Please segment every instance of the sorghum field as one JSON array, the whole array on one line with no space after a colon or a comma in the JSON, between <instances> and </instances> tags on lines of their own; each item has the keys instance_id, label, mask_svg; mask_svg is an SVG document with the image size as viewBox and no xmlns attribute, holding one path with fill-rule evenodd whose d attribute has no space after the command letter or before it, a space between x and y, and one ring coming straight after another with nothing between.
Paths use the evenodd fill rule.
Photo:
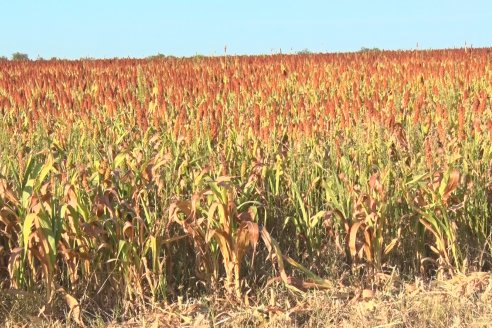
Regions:
<instances>
[{"instance_id":1,"label":"sorghum field","mask_svg":"<svg viewBox=\"0 0 492 328\"><path fill-rule=\"evenodd\" d=\"M64 318L80 326L117 317L126 320L149 309L175 323L188 324L199 317L211 324L240 324L221 314L221 308L241 308L248 324L275 324L275 314L294 325L311 324L313 297L325 297L317 310L330 308L347 313L319 320L328 325L343 325L351 314L347 306L362 303L369 316L376 316L388 294L410 288L412 292L440 282L459 281L461 295L492 299L490 271L492 267L492 48L421 51L374 51L340 54L322 54L102 60L0 61L0 287L5 297L0 309L0 320L16 320L13 307L40 300L31 318ZM412 326L411 317L398 319L401 326Z\"/></svg>"}]
</instances>

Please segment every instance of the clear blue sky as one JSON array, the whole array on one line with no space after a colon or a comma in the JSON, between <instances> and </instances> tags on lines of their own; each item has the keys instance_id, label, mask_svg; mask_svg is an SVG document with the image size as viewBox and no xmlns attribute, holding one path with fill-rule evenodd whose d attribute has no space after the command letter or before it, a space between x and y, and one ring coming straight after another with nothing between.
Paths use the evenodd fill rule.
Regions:
<instances>
[{"instance_id":1,"label":"clear blue sky","mask_svg":"<svg viewBox=\"0 0 492 328\"><path fill-rule=\"evenodd\" d=\"M223 1L213 0L193 1L189 0L157 1L68 0L64 1L20 0L3 0L0 9L0 56L8 56L17 51L27 53L30 58L55 56L63 58L98 57L142 57L159 53L181 56L188 56L196 54L213 55L222 55L227 44L227 54L251 54L281 52L294 52L304 49L315 51L329 52L358 50L362 47L377 47L387 49L414 49L418 43L420 48L462 47L466 43L475 47L492 46L492 1L464 0L439 1L435 0L394 1L369 0L305 1Z\"/></svg>"}]
</instances>

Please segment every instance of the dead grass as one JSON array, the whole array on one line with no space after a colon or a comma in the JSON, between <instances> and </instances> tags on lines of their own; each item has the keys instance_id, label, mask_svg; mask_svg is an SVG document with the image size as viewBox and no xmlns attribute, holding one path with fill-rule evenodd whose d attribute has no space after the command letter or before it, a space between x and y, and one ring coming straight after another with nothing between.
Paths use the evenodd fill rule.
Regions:
<instances>
[{"instance_id":1,"label":"dead grass","mask_svg":"<svg viewBox=\"0 0 492 328\"><path fill-rule=\"evenodd\" d=\"M267 287L246 302L240 302L215 295L185 302L181 301L170 304L155 304L136 316L129 318L115 312L110 320L104 319L102 315L84 313L84 322L89 327L209 327L217 326L226 327L462 327L488 327L492 321L492 273L475 273L473 274L457 276L450 280L425 283L419 280L411 283L400 283L395 280L374 291L347 288L342 286L331 291L311 291L301 294L290 292L280 284ZM73 322L65 320L69 310L63 311L63 303L57 302L59 309L52 309L52 315L47 315L43 309L42 297L31 294L11 291L2 293L0 304L0 315L5 327L65 327L78 326Z\"/></svg>"}]
</instances>

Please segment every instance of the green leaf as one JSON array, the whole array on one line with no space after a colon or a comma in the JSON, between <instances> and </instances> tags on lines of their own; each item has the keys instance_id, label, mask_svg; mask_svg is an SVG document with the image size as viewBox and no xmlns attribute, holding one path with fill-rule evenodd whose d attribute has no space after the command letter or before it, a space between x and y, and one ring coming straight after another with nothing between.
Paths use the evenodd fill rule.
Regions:
<instances>
[{"instance_id":1,"label":"green leaf","mask_svg":"<svg viewBox=\"0 0 492 328\"><path fill-rule=\"evenodd\" d=\"M26 216L26 217L24 221L23 226L22 232L23 236L24 256L27 254L29 238L31 233L31 228L35 218L37 218L37 214L35 213L31 213Z\"/></svg>"},{"instance_id":2,"label":"green leaf","mask_svg":"<svg viewBox=\"0 0 492 328\"><path fill-rule=\"evenodd\" d=\"M427 177L428 173L424 173L413 177L413 179L407 182L405 185L408 186L415 184L421 181L426 177Z\"/></svg>"},{"instance_id":3,"label":"green leaf","mask_svg":"<svg viewBox=\"0 0 492 328\"><path fill-rule=\"evenodd\" d=\"M34 179L29 179L25 184L22 191L22 195L21 202L24 209L27 209L29 205L29 201L32 194L33 193Z\"/></svg>"},{"instance_id":4,"label":"green leaf","mask_svg":"<svg viewBox=\"0 0 492 328\"><path fill-rule=\"evenodd\" d=\"M320 220L320 219L324 217L326 213L326 211L322 210L323 211L319 211L318 213L311 217L310 226L312 228L316 227L318 224Z\"/></svg>"},{"instance_id":5,"label":"green leaf","mask_svg":"<svg viewBox=\"0 0 492 328\"><path fill-rule=\"evenodd\" d=\"M38 216L42 230L44 235L47 239L49 247L49 252L50 264L51 268L53 268L56 256L56 242L54 233L52 225L51 218L48 214L44 213L42 213L42 214Z\"/></svg>"},{"instance_id":6,"label":"green leaf","mask_svg":"<svg viewBox=\"0 0 492 328\"><path fill-rule=\"evenodd\" d=\"M47 161L42 167L38 176L36 183L36 189L40 187L46 177L53 168L54 158L50 155L49 157L48 155Z\"/></svg>"},{"instance_id":7,"label":"green leaf","mask_svg":"<svg viewBox=\"0 0 492 328\"><path fill-rule=\"evenodd\" d=\"M118 253L116 258L121 260L122 262L126 262L127 260L128 246L129 246L127 241L123 240L119 240L118 243Z\"/></svg>"},{"instance_id":8,"label":"green leaf","mask_svg":"<svg viewBox=\"0 0 492 328\"><path fill-rule=\"evenodd\" d=\"M114 168L118 168L125 162L127 154L124 152L117 155L114 160Z\"/></svg>"}]
</instances>

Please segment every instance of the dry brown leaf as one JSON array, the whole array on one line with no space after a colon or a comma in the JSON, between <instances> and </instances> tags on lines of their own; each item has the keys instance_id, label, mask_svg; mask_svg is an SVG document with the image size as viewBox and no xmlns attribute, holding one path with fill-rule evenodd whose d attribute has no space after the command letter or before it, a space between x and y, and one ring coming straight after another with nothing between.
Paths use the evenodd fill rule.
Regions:
<instances>
[{"instance_id":1,"label":"dry brown leaf","mask_svg":"<svg viewBox=\"0 0 492 328\"><path fill-rule=\"evenodd\" d=\"M126 238L131 239L133 238L134 234L134 229L132 223L128 221L126 221L123 227L123 234Z\"/></svg>"},{"instance_id":2,"label":"dry brown leaf","mask_svg":"<svg viewBox=\"0 0 492 328\"><path fill-rule=\"evenodd\" d=\"M76 298L66 292L64 288L59 288L57 291L62 294L62 295L68 306L70 310L68 316L72 318L76 324L77 323L80 327L86 327L82 319L81 314L81 310L80 305Z\"/></svg>"},{"instance_id":3,"label":"dry brown leaf","mask_svg":"<svg viewBox=\"0 0 492 328\"><path fill-rule=\"evenodd\" d=\"M363 222L357 222L353 224L350 229L349 239L349 243L350 253L352 257L355 257L357 255L356 242L357 237L357 233L362 223Z\"/></svg>"},{"instance_id":4,"label":"dry brown leaf","mask_svg":"<svg viewBox=\"0 0 492 328\"><path fill-rule=\"evenodd\" d=\"M361 295L363 300L367 300L371 299L375 297L375 292L373 290L369 289L364 289Z\"/></svg>"},{"instance_id":5,"label":"dry brown leaf","mask_svg":"<svg viewBox=\"0 0 492 328\"><path fill-rule=\"evenodd\" d=\"M386 255L390 253L397 244L399 239L400 238L393 238L390 243L387 245L386 246L384 250L384 255Z\"/></svg>"},{"instance_id":6,"label":"dry brown leaf","mask_svg":"<svg viewBox=\"0 0 492 328\"><path fill-rule=\"evenodd\" d=\"M444 191L442 198L444 203L446 203L450 195L457 187L459 183L460 178L460 174L458 170L454 169L450 174L449 178L448 183Z\"/></svg>"}]
</instances>

